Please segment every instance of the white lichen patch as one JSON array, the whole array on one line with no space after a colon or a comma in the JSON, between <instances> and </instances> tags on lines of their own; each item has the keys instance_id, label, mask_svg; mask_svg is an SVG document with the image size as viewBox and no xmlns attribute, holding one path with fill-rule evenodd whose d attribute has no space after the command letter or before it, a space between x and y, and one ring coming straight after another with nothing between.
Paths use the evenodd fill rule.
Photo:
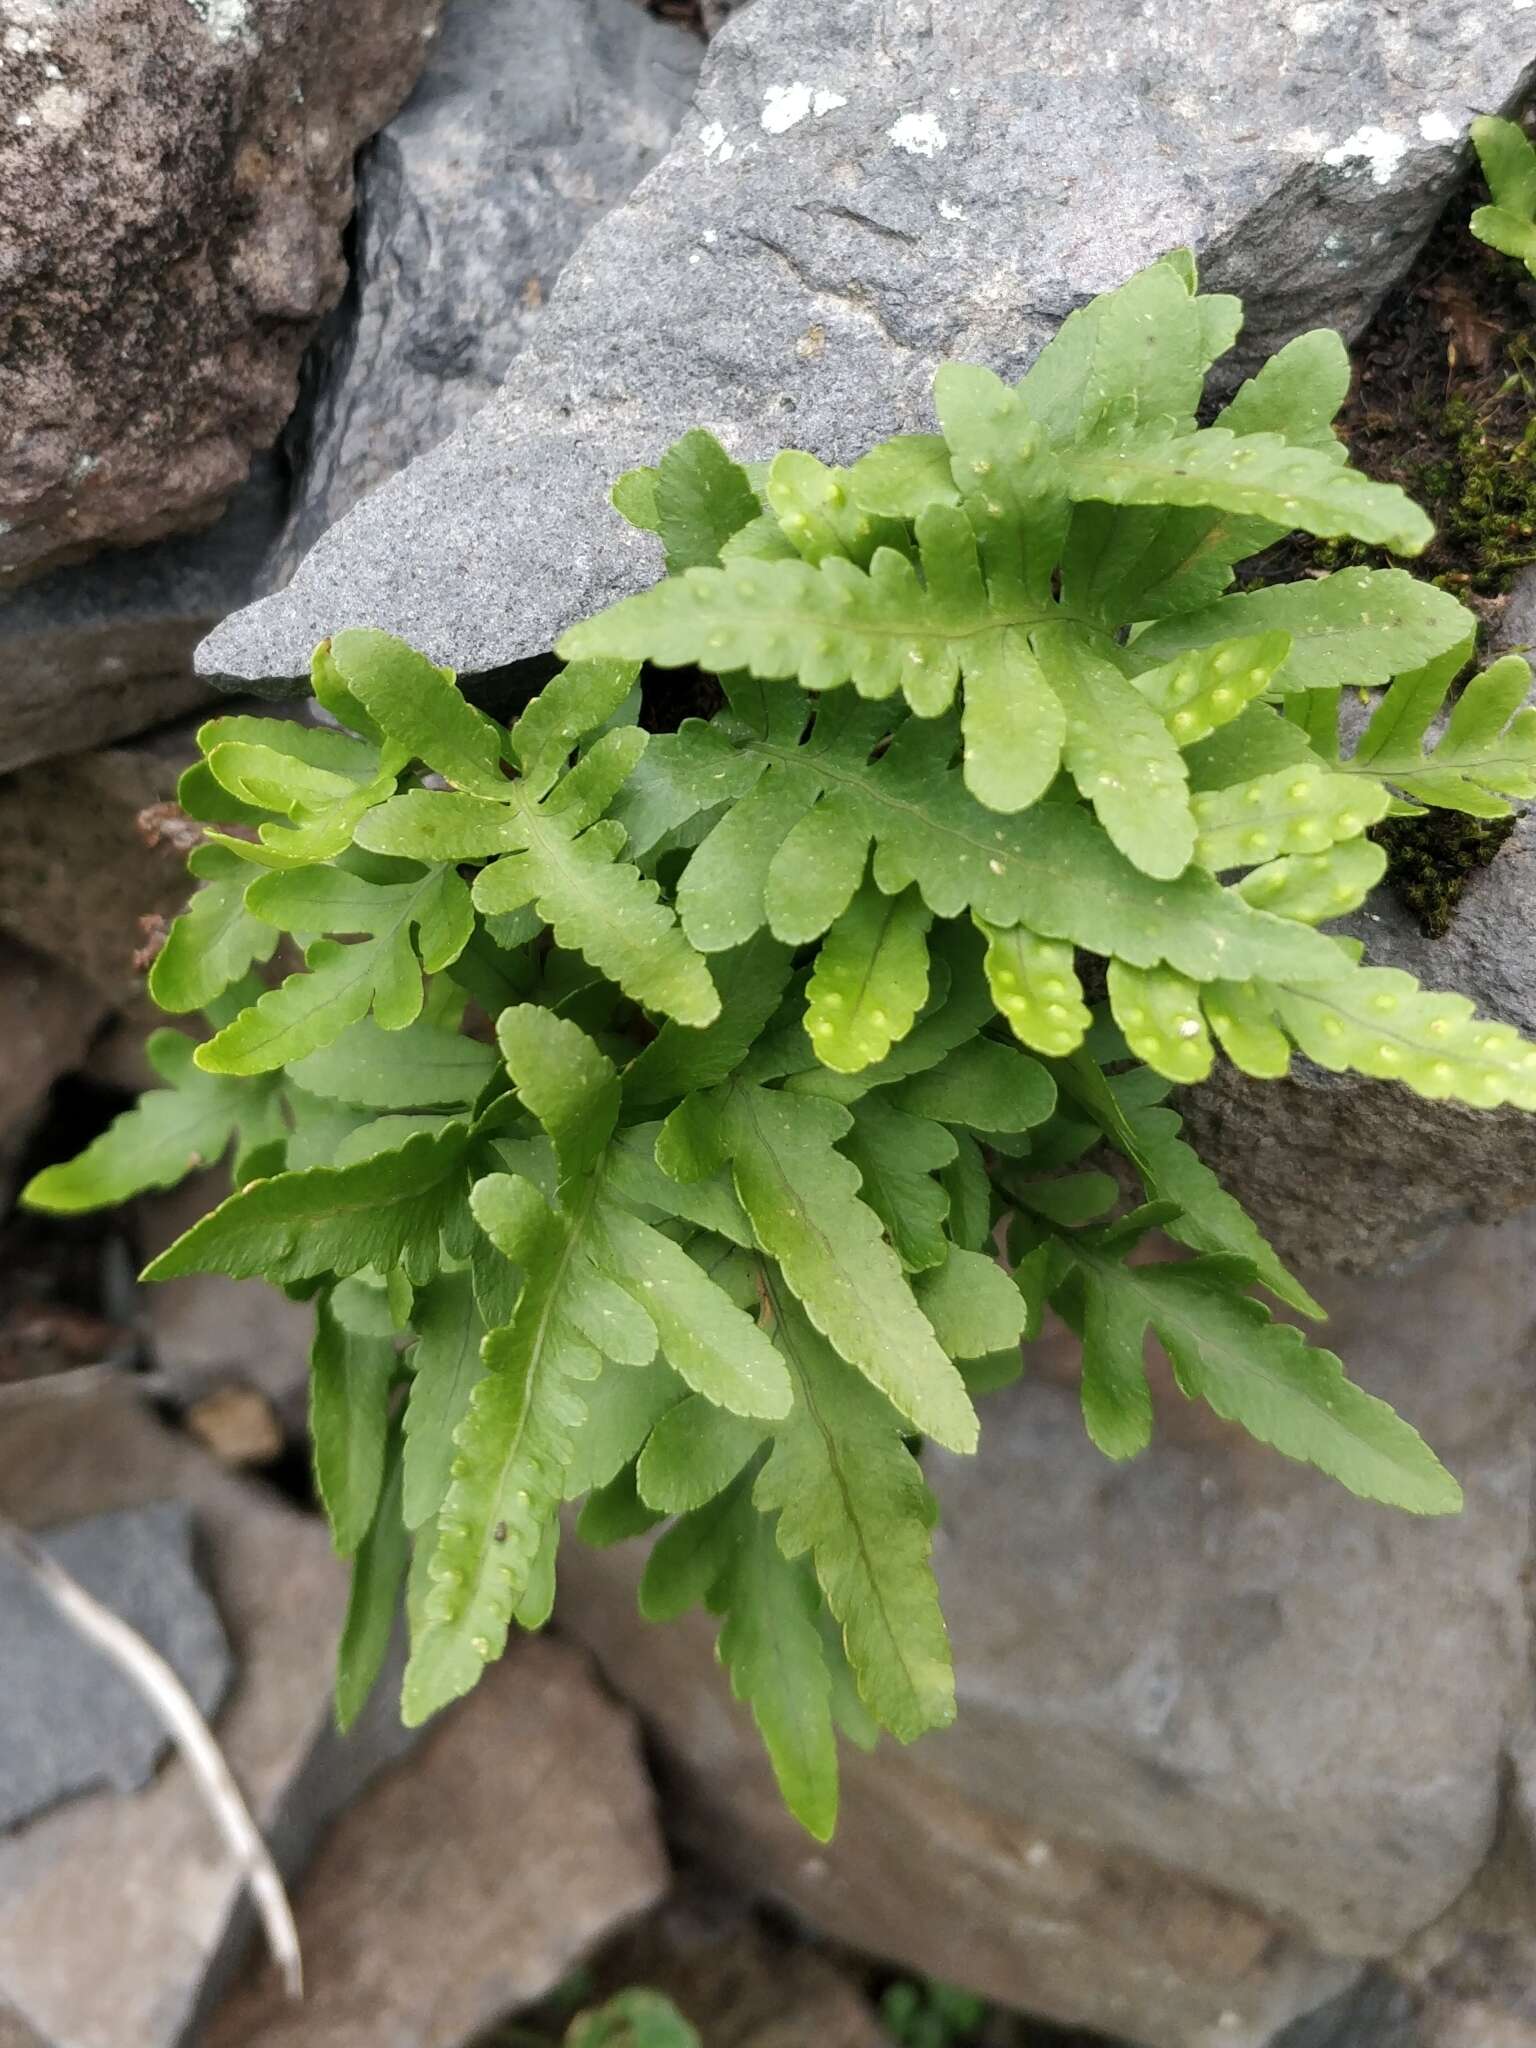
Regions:
<instances>
[{"instance_id":1,"label":"white lichen patch","mask_svg":"<svg viewBox=\"0 0 1536 2048\"><path fill-rule=\"evenodd\" d=\"M760 126L769 134L781 134L809 117L820 119L847 103L846 97L826 87L815 87L799 80L787 85L779 84L767 86L764 96L764 106L760 115Z\"/></svg>"},{"instance_id":2,"label":"white lichen patch","mask_svg":"<svg viewBox=\"0 0 1536 2048\"><path fill-rule=\"evenodd\" d=\"M1428 143L1454 143L1460 139L1460 131L1455 121L1441 110L1435 110L1419 116L1418 127L1421 138Z\"/></svg>"},{"instance_id":3,"label":"white lichen patch","mask_svg":"<svg viewBox=\"0 0 1536 2048\"><path fill-rule=\"evenodd\" d=\"M251 29L249 0L187 0L187 3L203 22L213 40L222 44L242 38L249 38Z\"/></svg>"},{"instance_id":4,"label":"white lichen patch","mask_svg":"<svg viewBox=\"0 0 1536 2048\"><path fill-rule=\"evenodd\" d=\"M768 134L782 134L811 115L814 89L803 82L797 81L789 85L775 84L767 87L764 96L764 104L760 117L760 125Z\"/></svg>"},{"instance_id":5,"label":"white lichen patch","mask_svg":"<svg viewBox=\"0 0 1536 2048\"><path fill-rule=\"evenodd\" d=\"M729 162L735 154L735 147L728 139L723 124L717 120L709 123L700 131L699 142L707 158L714 162L722 164Z\"/></svg>"},{"instance_id":6,"label":"white lichen patch","mask_svg":"<svg viewBox=\"0 0 1536 2048\"><path fill-rule=\"evenodd\" d=\"M1322 161L1333 168L1348 168L1358 163L1368 168L1372 181L1383 186L1389 183L1409 149L1408 138L1374 124L1364 124L1342 142L1323 151Z\"/></svg>"},{"instance_id":7,"label":"white lichen patch","mask_svg":"<svg viewBox=\"0 0 1536 2048\"><path fill-rule=\"evenodd\" d=\"M931 158L948 146L948 137L935 115L930 112L902 114L887 131L888 138L893 146L910 154Z\"/></svg>"}]
</instances>

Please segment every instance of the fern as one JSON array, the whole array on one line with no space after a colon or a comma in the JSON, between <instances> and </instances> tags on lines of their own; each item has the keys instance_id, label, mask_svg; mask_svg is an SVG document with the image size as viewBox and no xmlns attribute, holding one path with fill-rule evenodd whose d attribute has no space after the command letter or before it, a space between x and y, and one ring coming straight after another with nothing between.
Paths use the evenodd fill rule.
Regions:
<instances>
[{"instance_id":1,"label":"fern","mask_svg":"<svg viewBox=\"0 0 1536 2048\"><path fill-rule=\"evenodd\" d=\"M1500 252L1518 259L1536 277L1536 150L1517 123L1491 116L1481 116L1472 122L1472 136L1493 203L1475 210L1469 222L1474 235Z\"/></svg>"},{"instance_id":2,"label":"fern","mask_svg":"<svg viewBox=\"0 0 1536 2048\"><path fill-rule=\"evenodd\" d=\"M515 1627L541 1626L554 1602L565 1505L593 1544L654 1532L640 1602L653 1619L704 1607L792 1809L821 1838L836 1824L838 1740L913 1739L954 1714L922 1447L976 1448L979 1399L1010 1380L1049 1307L1081 1336L1084 1424L1109 1457L1140 1453L1155 1426L1143 1352L1154 1337L1182 1394L1369 1499L1432 1515L1458 1505L1456 1484L1412 1430L1263 1300L1310 1319L1323 1311L1188 1145L1163 1097L1226 1058L1262 1078L1305 1058L1476 1107L1536 1107L1536 1052L1507 1025L1365 961L1322 929L1380 879L1373 823L1423 804L1495 815L1536 792L1536 726L1524 664L1500 661L1444 706L1472 648L1469 614L1399 568L1244 591L1236 566L1294 525L1415 552L1429 528L1406 497L1353 473L1331 428L1348 376L1336 336L1302 336L1199 426L1204 374L1237 332L1236 302L1201 295L1182 255L1075 313L1019 385L955 364L936 383L937 433L899 436L842 471L795 450L748 472L701 431L618 484L615 502L663 546L668 576L566 635L566 664L507 726L468 703L449 672L377 631L342 631L316 652L313 689L331 723L213 719L181 803L209 829L190 859L196 890L151 973L158 1001L207 1025L150 1041L163 1086L26 1192L33 1206L73 1212L230 1157L234 1191L151 1264L148 1275L256 1274L316 1304L312 1413L317 1489L354 1580L338 1665L337 1712L349 1724L381 1668L402 1589L412 1638L403 1707L417 1721L471 1687ZM720 685L715 712L648 733L667 691L642 665L697 665ZM1336 741L1343 687L1386 688L1352 755ZM1174 1264L1133 1256L1155 1228L1190 1254Z\"/></svg>"}]
</instances>

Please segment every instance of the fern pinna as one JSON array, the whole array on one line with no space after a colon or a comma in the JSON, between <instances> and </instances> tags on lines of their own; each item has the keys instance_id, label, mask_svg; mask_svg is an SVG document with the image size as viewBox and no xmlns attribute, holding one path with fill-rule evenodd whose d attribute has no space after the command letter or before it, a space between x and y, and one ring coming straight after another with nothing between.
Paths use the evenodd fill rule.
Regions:
<instances>
[{"instance_id":1,"label":"fern pinna","mask_svg":"<svg viewBox=\"0 0 1536 2048\"><path fill-rule=\"evenodd\" d=\"M207 1016L202 1041L168 1029L150 1047L164 1081L76 1160L38 1175L29 1201L63 1211L115 1200L228 1154L237 1191L153 1262L148 1275L257 1274L316 1307L312 1416L318 1489L355 1576L337 1687L344 1722L374 1682L403 1586L411 1637L403 1710L417 1722L470 1688L516 1624L536 1628L552 1610L563 1505L581 1503L575 1534L599 1545L653 1530L640 1601L657 1620L703 1605L794 1812L824 1838L837 1813L836 1737L911 1740L955 1711L922 1447L977 1448L976 1399L1013 1378L1049 1307L1080 1337L1085 1426L1110 1458L1141 1452L1153 1428L1143 1346L1155 1335L1184 1394L1370 1499L1433 1515L1457 1508L1458 1486L1410 1427L1264 1303L1323 1313L1183 1139L1166 1094L1227 1058L1263 1078L1304 1057L1480 1107L1536 1105L1536 1047L1326 931L1381 878L1373 822L1432 803L1489 815L1536 791L1536 724L1523 663L1500 661L1439 713L1472 651L1472 619L1453 598L1394 568L1234 589L1236 565L1294 527L1417 551L1430 528L1403 493L1353 472L1331 428L1349 371L1332 333L1293 341L1201 427L1202 382L1239 322L1179 254L1073 315L1018 386L960 365L937 377L938 433L896 437L841 473L798 451L743 468L702 432L616 486L617 506L664 543L667 578L566 634L563 667L507 729L466 701L449 672L376 630L340 631L314 658L321 723L215 718L180 800L208 828L190 863L199 885L150 976L164 1009ZM715 715L648 735L639 708L666 706L674 666L718 678ZM1387 686L1352 754L1336 743L1340 690ZM1191 1256L1137 1258L1154 1229Z\"/></svg>"}]
</instances>

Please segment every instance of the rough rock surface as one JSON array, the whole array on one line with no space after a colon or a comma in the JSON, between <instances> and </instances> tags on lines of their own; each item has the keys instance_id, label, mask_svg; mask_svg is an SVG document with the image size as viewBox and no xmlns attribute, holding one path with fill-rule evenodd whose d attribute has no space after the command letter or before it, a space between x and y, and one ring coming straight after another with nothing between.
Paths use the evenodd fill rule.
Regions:
<instances>
[{"instance_id":1,"label":"rough rock surface","mask_svg":"<svg viewBox=\"0 0 1536 2048\"><path fill-rule=\"evenodd\" d=\"M397 108L417 72L441 0L100 0L64 8L55 0L5 0L0 78L0 293L9 308L0 392L7 433L0 465L0 574L32 573L111 543L138 543L207 523L244 476L251 453L271 443L291 409L302 349L346 281L340 234L352 207L352 154Z\"/></svg>"},{"instance_id":2,"label":"rough rock surface","mask_svg":"<svg viewBox=\"0 0 1536 2048\"><path fill-rule=\"evenodd\" d=\"M448 442L378 490L313 549L288 589L220 626L199 653L206 670L251 678L301 675L318 638L349 623L390 627L466 673L549 648L562 626L655 575L656 551L606 507L611 480L692 425L707 425L744 459L794 444L847 460L879 435L930 424L929 379L938 360L960 355L1017 375L1071 307L1182 241L1197 246L1212 280L1246 294L1254 349L1322 321L1356 331L1430 226L1459 169L1471 113L1511 103L1531 68L1532 51L1503 8L1476 14L1444 0L1388 9L1363 0L1254 0L1236 34L1225 0L1089 0L1065 9L1051 0L755 0L710 44L697 107L663 163L589 235L497 398Z\"/></svg>"},{"instance_id":3,"label":"rough rock surface","mask_svg":"<svg viewBox=\"0 0 1536 2048\"><path fill-rule=\"evenodd\" d=\"M776 1819L772 1789L750 1759L754 1739L712 1666L705 1629L682 1641L630 1619L622 1552L562 1558L562 1615L654 1722L674 1766L690 1839L839 1937L1054 2016L1167 2048L1253 2047L1442 1917L1478 1875L1495 1841L1510 1755L1531 1722L1527 1604L1532 1463L1528 1360L1536 1314L1533 1224L1464 1230L1415 1272L1320 1285L1334 1313L1327 1336L1365 1386L1397 1404L1437 1446L1467 1490L1463 1517L1426 1523L1360 1502L1166 1393L1153 1448L1130 1466L1108 1465L1086 1441L1077 1409L1075 1345L1034 1346L1029 1379L992 1401L977 1460L929 1455L940 1512L937 1562L958 1659L959 1715L954 1729L869 1764L849 1755L847 1809L832 1847L820 1853Z\"/></svg>"},{"instance_id":4,"label":"rough rock surface","mask_svg":"<svg viewBox=\"0 0 1536 2048\"><path fill-rule=\"evenodd\" d=\"M236 490L224 515L204 533L167 540L142 549L106 552L87 564L57 569L0 603L0 773L53 754L74 753L142 731L208 699L209 685L194 673L192 655L197 642L214 624L257 592L259 570L281 527L287 492L273 460L258 458L252 478Z\"/></svg>"},{"instance_id":5,"label":"rough rock surface","mask_svg":"<svg viewBox=\"0 0 1536 2048\"><path fill-rule=\"evenodd\" d=\"M323 1825L405 1741L387 1695L345 1744L335 1738L330 1697L333 1651L345 1603L345 1577L320 1522L282 1505L270 1492L235 1478L141 1411L124 1393L91 1400L38 1402L8 1409L0 1441L0 1495L9 1513L30 1527L170 1498L184 1502L195 1517L211 1595L229 1636L241 1676L215 1727L226 1757L286 1870L299 1868ZM0 2041L39 2041L54 2048L191 2048L200 2038L203 2003L226 1982L251 1930L234 1864L179 1760L174 1759L139 1793L82 1796L0 1839Z\"/></svg>"},{"instance_id":6,"label":"rough rock surface","mask_svg":"<svg viewBox=\"0 0 1536 2048\"><path fill-rule=\"evenodd\" d=\"M173 914L186 902L185 850L173 833L145 832L137 822L144 810L172 801L180 773L195 756L195 722L125 745L33 765L0 782L0 929L66 966L110 1002L125 1001L139 991L143 978L134 958L149 936L140 920Z\"/></svg>"},{"instance_id":7,"label":"rough rock surface","mask_svg":"<svg viewBox=\"0 0 1536 2048\"><path fill-rule=\"evenodd\" d=\"M309 1359L314 1330L314 1304L294 1301L259 1279L239 1281L217 1274L195 1274L145 1288L143 1302L154 1366L174 1382L182 1399L195 1399L221 1389L243 1387L259 1391L293 1437L302 1437L306 1425ZM135 1244L146 1264L229 1193L228 1167L192 1177L172 1189L141 1197L134 1205Z\"/></svg>"},{"instance_id":8,"label":"rough rock surface","mask_svg":"<svg viewBox=\"0 0 1536 2048\"><path fill-rule=\"evenodd\" d=\"M6 1711L0 1722L0 1830L83 1790L103 1785L128 1794L149 1782L169 1740L162 1721L123 1674L69 1626L13 1560L0 1558L0 1611L5 1617ZM41 1544L72 1576L165 1656L208 1718L221 1702L231 1677L229 1650L218 1615L193 1568L193 1522L184 1505L163 1502L135 1510L96 1516L45 1532Z\"/></svg>"},{"instance_id":9,"label":"rough rock surface","mask_svg":"<svg viewBox=\"0 0 1536 2048\"><path fill-rule=\"evenodd\" d=\"M1509 1107L1493 1113L1418 1099L1396 1085L1331 1074L1297 1058L1289 1078L1279 1083L1250 1081L1222 1061L1209 1081L1179 1097L1191 1140L1264 1228L1291 1256L1348 1270L1368 1270L1419 1252L1446 1228L1466 1219L1494 1221L1536 1201L1536 1118ZM1454 989L1474 1000L1481 1011L1536 1037L1536 954L1527 937L1536 927L1536 815L1526 814L1491 864L1472 878L1444 938L1424 937L1416 916L1386 887L1341 927L1364 941L1372 964L1406 969L1428 987Z\"/></svg>"},{"instance_id":10,"label":"rough rock surface","mask_svg":"<svg viewBox=\"0 0 1536 2048\"><path fill-rule=\"evenodd\" d=\"M414 1757L384 1777L339 1821L317 1856L295 1905L307 1965L305 2003L291 2007L262 1972L236 1990L201 2039L205 2048L460 2048L503 2014L543 1997L603 1938L656 1903L668 1885L667 1864L633 1722L597 1685L582 1655L550 1641L521 1641L466 1702L436 1725Z\"/></svg>"},{"instance_id":11,"label":"rough rock surface","mask_svg":"<svg viewBox=\"0 0 1536 2048\"><path fill-rule=\"evenodd\" d=\"M352 504L415 456L430 450L493 395L512 357L537 328L555 279L585 232L633 186L666 147L689 101L703 51L696 37L640 13L630 0L520 0L516 7L459 0L447 9L412 99L359 158L352 283L332 330L317 344L319 387L303 427L294 511L275 564L284 573Z\"/></svg>"}]
</instances>

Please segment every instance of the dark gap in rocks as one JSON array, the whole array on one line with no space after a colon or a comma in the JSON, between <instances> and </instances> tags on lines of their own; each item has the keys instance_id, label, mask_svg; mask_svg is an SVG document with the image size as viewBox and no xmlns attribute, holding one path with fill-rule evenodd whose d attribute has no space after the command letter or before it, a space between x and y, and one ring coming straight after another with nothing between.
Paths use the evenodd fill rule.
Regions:
<instances>
[{"instance_id":1,"label":"dark gap in rocks","mask_svg":"<svg viewBox=\"0 0 1536 2048\"><path fill-rule=\"evenodd\" d=\"M38 1214L12 1207L0 1222L0 1386L96 1364L132 1365L139 1351L136 1333L121 1313L122 1276L134 1270L133 1251L120 1210L74 1217ZM80 1076L68 1076L54 1086L47 1113L17 1162L17 1188L43 1167L69 1159L91 1142L128 1105L129 1097Z\"/></svg>"},{"instance_id":2,"label":"dark gap in rocks","mask_svg":"<svg viewBox=\"0 0 1536 2048\"><path fill-rule=\"evenodd\" d=\"M1480 601L1504 595L1521 567L1536 560L1536 291L1520 265L1473 238L1467 222L1486 190L1477 179L1459 187L1411 270L1388 295L1352 353L1355 373L1338 425L1356 466L1369 476L1398 483L1429 510L1438 531L1428 550L1412 562L1413 572L1461 596L1486 620L1497 608ZM1353 566L1401 566L1390 552L1348 539L1322 540L1298 534L1257 559L1255 580L1272 581Z\"/></svg>"}]
</instances>

